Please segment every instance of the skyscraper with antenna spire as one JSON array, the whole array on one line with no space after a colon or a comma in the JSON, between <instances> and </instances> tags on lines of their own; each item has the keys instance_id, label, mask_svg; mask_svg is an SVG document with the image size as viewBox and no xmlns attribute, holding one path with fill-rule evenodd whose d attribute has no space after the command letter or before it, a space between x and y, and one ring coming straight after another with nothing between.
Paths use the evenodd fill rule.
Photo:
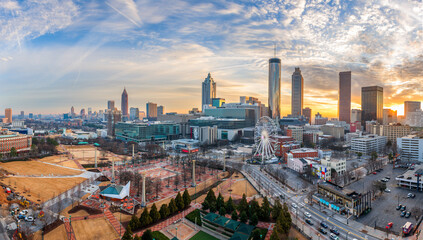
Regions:
<instances>
[{"instance_id":1,"label":"skyscraper with antenna spire","mask_svg":"<svg viewBox=\"0 0 423 240\"><path fill-rule=\"evenodd\" d=\"M124 86L124 90L121 97L121 104L122 118L123 120L127 120L129 119L128 106L128 95L125 87Z\"/></svg>"},{"instance_id":2,"label":"skyscraper with antenna spire","mask_svg":"<svg viewBox=\"0 0 423 240\"><path fill-rule=\"evenodd\" d=\"M269 59L269 63L268 94L268 96L269 116L274 119L280 119L280 115L281 93L281 59L277 58L276 57L276 43L274 46L274 58Z\"/></svg>"}]
</instances>

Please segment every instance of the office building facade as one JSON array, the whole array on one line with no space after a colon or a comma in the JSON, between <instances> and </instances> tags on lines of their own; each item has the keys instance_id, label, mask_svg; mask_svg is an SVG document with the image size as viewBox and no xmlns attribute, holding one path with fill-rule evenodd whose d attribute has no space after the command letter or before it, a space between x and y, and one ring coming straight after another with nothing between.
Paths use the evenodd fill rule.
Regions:
<instances>
[{"instance_id":1,"label":"office building facade","mask_svg":"<svg viewBox=\"0 0 423 240\"><path fill-rule=\"evenodd\" d=\"M129 118L128 107L128 95L125 87L121 97L121 107L122 117L125 121L126 120Z\"/></svg>"},{"instance_id":2,"label":"office building facade","mask_svg":"<svg viewBox=\"0 0 423 240\"><path fill-rule=\"evenodd\" d=\"M362 115L362 121L363 125L366 121L376 120L381 124L383 124L383 88L378 86L372 86L368 87L362 87L361 97Z\"/></svg>"},{"instance_id":3,"label":"office building facade","mask_svg":"<svg viewBox=\"0 0 423 240\"><path fill-rule=\"evenodd\" d=\"M164 106L161 105L157 107L157 115L164 115Z\"/></svg>"},{"instance_id":4,"label":"office building facade","mask_svg":"<svg viewBox=\"0 0 423 240\"><path fill-rule=\"evenodd\" d=\"M417 101L405 101L404 104L404 114L406 120L409 112L415 112L419 109L421 109L421 102Z\"/></svg>"},{"instance_id":5,"label":"office building facade","mask_svg":"<svg viewBox=\"0 0 423 240\"><path fill-rule=\"evenodd\" d=\"M156 120L157 118L157 105L156 103L148 102L146 105L146 112L148 120Z\"/></svg>"},{"instance_id":6,"label":"office building facade","mask_svg":"<svg viewBox=\"0 0 423 240\"><path fill-rule=\"evenodd\" d=\"M300 68L298 67L299 68L295 68L295 70L293 74L292 75L292 81L291 110L291 114L293 117L297 117L302 116L302 112L304 99L304 80L302 76Z\"/></svg>"},{"instance_id":7,"label":"office building facade","mask_svg":"<svg viewBox=\"0 0 423 240\"><path fill-rule=\"evenodd\" d=\"M12 123L12 110L11 108L7 108L6 107L5 112L6 123Z\"/></svg>"},{"instance_id":8,"label":"office building facade","mask_svg":"<svg viewBox=\"0 0 423 240\"><path fill-rule=\"evenodd\" d=\"M274 119L280 119L280 115L281 93L281 59L277 58L272 58L270 59L269 60L269 67L268 98L269 116Z\"/></svg>"},{"instance_id":9,"label":"office building facade","mask_svg":"<svg viewBox=\"0 0 423 240\"><path fill-rule=\"evenodd\" d=\"M339 93L338 100L338 117L339 121L344 121L348 123L352 122L351 121L351 71L346 71L348 72L340 72L339 75L339 90L338 95Z\"/></svg>"},{"instance_id":10,"label":"office building facade","mask_svg":"<svg viewBox=\"0 0 423 240\"><path fill-rule=\"evenodd\" d=\"M308 120L309 124L311 124L312 116L312 109L311 109L308 107L304 108L302 111L302 115Z\"/></svg>"},{"instance_id":11,"label":"office building facade","mask_svg":"<svg viewBox=\"0 0 423 240\"><path fill-rule=\"evenodd\" d=\"M204 106L210 106L212 103L212 98L216 98L217 91L216 88L216 81L215 83L213 78L212 78L210 73L208 73L208 76L207 76L202 84L202 110L204 110Z\"/></svg>"},{"instance_id":12,"label":"office building facade","mask_svg":"<svg viewBox=\"0 0 423 240\"><path fill-rule=\"evenodd\" d=\"M420 135L412 135L404 136L400 138L397 138L397 150L400 155L401 159L401 160L405 160L418 161L423 162L423 136L422 134Z\"/></svg>"},{"instance_id":13,"label":"office building facade","mask_svg":"<svg viewBox=\"0 0 423 240\"><path fill-rule=\"evenodd\" d=\"M360 137L358 137L351 139L351 151L355 153L359 152L365 155L369 155L373 152L380 153L382 153L387 141L387 137L385 136L380 136L373 134L369 135L367 135Z\"/></svg>"},{"instance_id":14,"label":"office building facade","mask_svg":"<svg viewBox=\"0 0 423 240\"><path fill-rule=\"evenodd\" d=\"M387 125L391 123L397 123L397 113L396 109L395 111L391 109L383 109L383 125Z\"/></svg>"},{"instance_id":15,"label":"office building facade","mask_svg":"<svg viewBox=\"0 0 423 240\"><path fill-rule=\"evenodd\" d=\"M115 108L115 104L114 100L108 100L107 107L108 110L114 110Z\"/></svg>"},{"instance_id":16,"label":"office building facade","mask_svg":"<svg viewBox=\"0 0 423 240\"><path fill-rule=\"evenodd\" d=\"M362 118L362 111L359 109L352 109L351 112L351 122L353 123L359 121L361 122Z\"/></svg>"},{"instance_id":17,"label":"office building facade","mask_svg":"<svg viewBox=\"0 0 423 240\"><path fill-rule=\"evenodd\" d=\"M172 140L177 138L180 133L179 124L171 123L126 123L120 122L116 124L116 139L124 141L131 141L138 142L160 140Z\"/></svg>"},{"instance_id":18,"label":"office building facade","mask_svg":"<svg viewBox=\"0 0 423 240\"><path fill-rule=\"evenodd\" d=\"M135 120L140 119L139 110L139 108L135 108L131 107L130 110L130 120Z\"/></svg>"}]
</instances>

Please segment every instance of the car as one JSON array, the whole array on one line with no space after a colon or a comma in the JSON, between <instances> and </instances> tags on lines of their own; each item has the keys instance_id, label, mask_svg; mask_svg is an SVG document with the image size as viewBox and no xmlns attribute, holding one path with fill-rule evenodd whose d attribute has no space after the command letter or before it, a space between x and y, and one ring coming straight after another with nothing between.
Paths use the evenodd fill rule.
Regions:
<instances>
[{"instance_id":1,"label":"car","mask_svg":"<svg viewBox=\"0 0 423 240\"><path fill-rule=\"evenodd\" d=\"M378 173L374 171L374 172L371 173L375 175Z\"/></svg>"},{"instance_id":2,"label":"car","mask_svg":"<svg viewBox=\"0 0 423 240\"><path fill-rule=\"evenodd\" d=\"M334 240L338 240L340 238L338 236L332 233L331 235L330 233L330 239Z\"/></svg>"},{"instance_id":3,"label":"car","mask_svg":"<svg viewBox=\"0 0 423 240\"><path fill-rule=\"evenodd\" d=\"M400 176L397 177L399 178L404 178L404 176L402 175Z\"/></svg>"},{"instance_id":4,"label":"car","mask_svg":"<svg viewBox=\"0 0 423 240\"><path fill-rule=\"evenodd\" d=\"M391 229L393 225L393 223L391 222L389 222L386 227L386 229Z\"/></svg>"},{"instance_id":5,"label":"car","mask_svg":"<svg viewBox=\"0 0 423 240\"><path fill-rule=\"evenodd\" d=\"M400 217L404 217L406 215L406 211L402 211L400 215Z\"/></svg>"},{"instance_id":6,"label":"car","mask_svg":"<svg viewBox=\"0 0 423 240\"><path fill-rule=\"evenodd\" d=\"M310 225L313 225L313 223L310 219L306 219L305 222Z\"/></svg>"},{"instance_id":7,"label":"car","mask_svg":"<svg viewBox=\"0 0 423 240\"><path fill-rule=\"evenodd\" d=\"M405 217L405 218L409 218L411 216L411 212L406 212Z\"/></svg>"},{"instance_id":8,"label":"car","mask_svg":"<svg viewBox=\"0 0 423 240\"><path fill-rule=\"evenodd\" d=\"M294 203L293 203L291 205L293 208L297 208L297 205Z\"/></svg>"},{"instance_id":9,"label":"car","mask_svg":"<svg viewBox=\"0 0 423 240\"><path fill-rule=\"evenodd\" d=\"M397 204L396 210L399 210L403 207L402 206L400 203L398 206Z\"/></svg>"},{"instance_id":10,"label":"car","mask_svg":"<svg viewBox=\"0 0 423 240\"><path fill-rule=\"evenodd\" d=\"M402 205L401 209L399 210L403 211L406 210L406 205Z\"/></svg>"},{"instance_id":11,"label":"car","mask_svg":"<svg viewBox=\"0 0 423 240\"><path fill-rule=\"evenodd\" d=\"M304 212L304 214L307 218L311 218L311 214L308 212Z\"/></svg>"},{"instance_id":12,"label":"car","mask_svg":"<svg viewBox=\"0 0 423 240\"><path fill-rule=\"evenodd\" d=\"M389 180L392 179L388 176L386 176L385 179Z\"/></svg>"},{"instance_id":13,"label":"car","mask_svg":"<svg viewBox=\"0 0 423 240\"><path fill-rule=\"evenodd\" d=\"M407 196L409 198L414 198L416 195L412 193L408 193Z\"/></svg>"},{"instance_id":14,"label":"car","mask_svg":"<svg viewBox=\"0 0 423 240\"><path fill-rule=\"evenodd\" d=\"M25 216L25 221L29 222L33 222L34 220L35 219L31 216L27 216L26 218Z\"/></svg>"},{"instance_id":15,"label":"car","mask_svg":"<svg viewBox=\"0 0 423 240\"><path fill-rule=\"evenodd\" d=\"M24 215L28 214L28 210L23 210L18 214L23 215Z\"/></svg>"},{"instance_id":16,"label":"car","mask_svg":"<svg viewBox=\"0 0 423 240\"><path fill-rule=\"evenodd\" d=\"M334 227L330 229L330 232L336 235L339 235L340 234L338 230Z\"/></svg>"},{"instance_id":17,"label":"car","mask_svg":"<svg viewBox=\"0 0 423 240\"><path fill-rule=\"evenodd\" d=\"M320 228L319 231L320 232L323 234L327 234L327 230L326 232L325 228Z\"/></svg>"},{"instance_id":18,"label":"car","mask_svg":"<svg viewBox=\"0 0 423 240\"><path fill-rule=\"evenodd\" d=\"M320 225L324 228L328 228L328 226L325 222L321 222Z\"/></svg>"},{"instance_id":19,"label":"car","mask_svg":"<svg viewBox=\"0 0 423 240\"><path fill-rule=\"evenodd\" d=\"M390 193L392 191L389 189L385 189L385 192Z\"/></svg>"}]
</instances>

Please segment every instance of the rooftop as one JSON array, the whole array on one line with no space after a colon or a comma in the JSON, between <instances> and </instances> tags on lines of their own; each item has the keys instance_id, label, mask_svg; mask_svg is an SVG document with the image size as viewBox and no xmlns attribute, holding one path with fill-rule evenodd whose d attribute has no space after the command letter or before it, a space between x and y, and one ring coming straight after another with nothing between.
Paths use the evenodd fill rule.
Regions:
<instances>
[{"instance_id":1,"label":"rooftop","mask_svg":"<svg viewBox=\"0 0 423 240\"><path fill-rule=\"evenodd\" d=\"M300 149L295 149L291 150L291 153L310 153L315 152L317 153L318 151L316 149L308 148L298 148Z\"/></svg>"}]
</instances>

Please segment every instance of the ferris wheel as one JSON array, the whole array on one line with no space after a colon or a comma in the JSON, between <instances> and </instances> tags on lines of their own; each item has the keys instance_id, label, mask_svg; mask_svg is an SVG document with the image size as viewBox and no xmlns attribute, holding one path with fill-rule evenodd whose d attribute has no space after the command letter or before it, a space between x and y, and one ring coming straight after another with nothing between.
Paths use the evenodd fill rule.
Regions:
<instances>
[{"instance_id":1,"label":"ferris wheel","mask_svg":"<svg viewBox=\"0 0 423 240\"><path fill-rule=\"evenodd\" d=\"M275 148L274 150L274 145L276 141L276 136L278 132L278 128L275 122L268 116L265 116L260 118L256 124L255 129L255 144L256 150L254 154L260 156L262 160L262 165L267 160L271 159L276 156L274 154Z\"/></svg>"}]
</instances>

